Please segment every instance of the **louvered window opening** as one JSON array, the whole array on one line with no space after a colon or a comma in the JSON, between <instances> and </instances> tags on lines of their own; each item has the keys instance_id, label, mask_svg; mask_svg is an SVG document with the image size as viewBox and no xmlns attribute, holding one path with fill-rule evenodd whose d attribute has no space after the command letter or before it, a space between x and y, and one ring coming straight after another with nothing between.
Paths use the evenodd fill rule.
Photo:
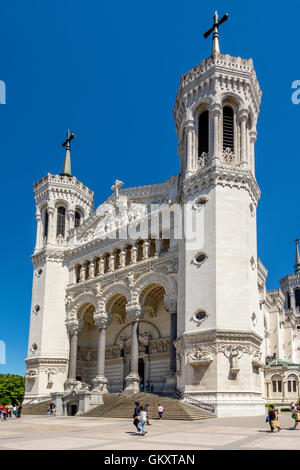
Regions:
<instances>
[{"instance_id":1,"label":"louvered window opening","mask_svg":"<svg viewBox=\"0 0 300 470\"><path fill-rule=\"evenodd\" d=\"M230 148L233 153L234 151L234 116L232 108L228 107L224 107L223 110L223 150Z\"/></svg>"},{"instance_id":2,"label":"louvered window opening","mask_svg":"<svg viewBox=\"0 0 300 470\"><path fill-rule=\"evenodd\" d=\"M48 234L48 214L47 209L45 209L44 220L44 232L43 236L47 238Z\"/></svg>"},{"instance_id":3,"label":"louvered window opening","mask_svg":"<svg viewBox=\"0 0 300 470\"><path fill-rule=\"evenodd\" d=\"M77 210L75 213L75 228L78 228L80 226L81 220L81 216L79 212Z\"/></svg>"},{"instance_id":4,"label":"louvered window opening","mask_svg":"<svg viewBox=\"0 0 300 470\"><path fill-rule=\"evenodd\" d=\"M208 153L209 149L209 115L208 111L204 111L199 117L198 130L198 155L201 156L203 152Z\"/></svg>"},{"instance_id":5,"label":"louvered window opening","mask_svg":"<svg viewBox=\"0 0 300 470\"><path fill-rule=\"evenodd\" d=\"M59 207L57 213L57 236L60 236L65 237L65 212L66 212L64 207Z\"/></svg>"}]
</instances>

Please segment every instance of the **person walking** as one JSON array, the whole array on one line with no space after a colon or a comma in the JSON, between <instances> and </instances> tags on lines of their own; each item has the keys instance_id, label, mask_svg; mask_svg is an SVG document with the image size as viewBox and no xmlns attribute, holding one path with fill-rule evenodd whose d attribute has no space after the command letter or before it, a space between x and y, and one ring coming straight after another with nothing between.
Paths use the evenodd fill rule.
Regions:
<instances>
[{"instance_id":1,"label":"person walking","mask_svg":"<svg viewBox=\"0 0 300 470\"><path fill-rule=\"evenodd\" d=\"M7 419L7 414L8 412L7 407L8 406L4 405L3 410L2 412L4 421Z\"/></svg>"},{"instance_id":2,"label":"person walking","mask_svg":"<svg viewBox=\"0 0 300 470\"><path fill-rule=\"evenodd\" d=\"M15 419L17 416L17 408L15 404L13 407L13 415Z\"/></svg>"},{"instance_id":3,"label":"person walking","mask_svg":"<svg viewBox=\"0 0 300 470\"><path fill-rule=\"evenodd\" d=\"M144 407L144 409L146 412L146 421L147 425L151 425L149 421L149 403L146 403Z\"/></svg>"},{"instance_id":4,"label":"person walking","mask_svg":"<svg viewBox=\"0 0 300 470\"><path fill-rule=\"evenodd\" d=\"M162 419L162 417L164 410L163 406L160 404L159 403L158 410L159 419Z\"/></svg>"},{"instance_id":5,"label":"person walking","mask_svg":"<svg viewBox=\"0 0 300 470\"><path fill-rule=\"evenodd\" d=\"M8 417L11 418L12 416L12 411L13 407L12 404L9 404L7 408L8 410Z\"/></svg>"},{"instance_id":6,"label":"person walking","mask_svg":"<svg viewBox=\"0 0 300 470\"><path fill-rule=\"evenodd\" d=\"M147 432L145 428L147 417L147 413L144 406L142 406L141 405L140 410L138 417L139 422L138 425L138 429L140 433L140 435L144 436Z\"/></svg>"},{"instance_id":7,"label":"person walking","mask_svg":"<svg viewBox=\"0 0 300 470\"><path fill-rule=\"evenodd\" d=\"M133 416L133 423L137 429L138 430L139 419L138 418L140 410L139 407L139 402L137 401L136 400L135 405Z\"/></svg>"},{"instance_id":8,"label":"person walking","mask_svg":"<svg viewBox=\"0 0 300 470\"><path fill-rule=\"evenodd\" d=\"M48 415L51 416L52 416L52 404L50 404L48 411Z\"/></svg>"},{"instance_id":9,"label":"person walking","mask_svg":"<svg viewBox=\"0 0 300 470\"><path fill-rule=\"evenodd\" d=\"M53 405L52 410L52 416L55 417L56 415L56 409L55 405Z\"/></svg>"},{"instance_id":10,"label":"person walking","mask_svg":"<svg viewBox=\"0 0 300 470\"><path fill-rule=\"evenodd\" d=\"M292 417L295 421L294 425L292 429L296 429L300 420L300 404L298 401L295 407L294 411L292 415Z\"/></svg>"},{"instance_id":11,"label":"person walking","mask_svg":"<svg viewBox=\"0 0 300 470\"><path fill-rule=\"evenodd\" d=\"M271 432L274 432L274 428L276 428L278 432L281 430L280 425L280 423L278 419L278 412L279 411L275 410L274 405L270 405L269 408L268 416L268 420L270 425Z\"/></svg>"},{"instance_id":12,"label":"person walking","mask_svg":"<svg viewBox=\"0 0 300 470\"><path fill-rule=\"evenodd\" d=\"M152 381L150 381L150 392L153 393L154 387L154 385Z\"/></svg>"},{"instance_id":13,"label":"person walking","mask_svg":"<svg viewBox=\"0 0 300 470\"><path fill-rule=\"evenodd\" d=\"M2 418L3 410L3 405L4 404L0 403L0 420Z\"/></svg>"},{"instance_id":14,"label":"person walking","mask_svg":"<svg viewBox=\"0 0 300 470\"><path fill-rule=\"evenodd\" d=\"M17 409L17 418L20 418L21 416L22 406L20 403Z\"/></svg>"}]
</instances>

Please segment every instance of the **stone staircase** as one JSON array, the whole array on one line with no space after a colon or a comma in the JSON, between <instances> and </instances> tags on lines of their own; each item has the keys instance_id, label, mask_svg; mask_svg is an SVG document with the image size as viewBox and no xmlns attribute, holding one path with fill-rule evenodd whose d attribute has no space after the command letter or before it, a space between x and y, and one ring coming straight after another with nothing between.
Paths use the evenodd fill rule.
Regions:
<instances>
[{"instance_id":1,"label":"stone staircase","mask_svg":"<svg viewBox=\"0 0 300 470\"><path fill-rule=\"evenodd\" d=\"M149 415L150 419L158 419L158 414L157 410L159 403L164 407L165 411L163 415L163 419L172 420L199 420L212 418L216 417L213 414L194 406L183 403L173 395L169 395L163 394L159 395L154 393L139 393L132 396L120 395L111 393L104 395L104 404L100 405L81 416L88 417L126 418L131 420L132 418L135 405L135 401L139 401L141 406L149 402Z\"/></svg>"},{"instance_id":2,"label":"stone staircase","mask_svg":"<svg viewBox=\"0 0 300 470\"><path fill-rule=\"evenodd\" d=\"M52 400L46 400L48 401L43 401L39 403L28 403L22 406L22 414L27 415L47 415L49 408L49 406L52 402Z\"/></svg>"}]
</instances>

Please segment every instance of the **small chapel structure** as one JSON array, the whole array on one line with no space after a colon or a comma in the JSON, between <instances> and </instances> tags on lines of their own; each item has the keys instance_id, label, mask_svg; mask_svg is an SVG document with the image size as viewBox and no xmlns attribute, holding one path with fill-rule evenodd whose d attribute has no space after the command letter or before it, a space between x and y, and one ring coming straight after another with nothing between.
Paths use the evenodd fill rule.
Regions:
<instances>
[{"instance_id":1,"label":"small chapel structure","mask_svg":"<svg viewBox=\"0 0 300 470\"><path fill-rule=\"evenodd\" d=\"M283 278L280 289L266 291L267 270L257 256L257 236L256 213L260 192L255 176L255 154L256 130L262 94L251 59L220 54L218 28L226 19L219 20L217 14L214 18L212 54L181 77L173 113L177 135L180 172L164 182L127 188L118 179L112 187L113 193L98 208L94 209L94 193L71 173L71 141L75 136L68 131L65 147L65 163L61 174L48 174L34 184L37 228L33 256L33 284L28 353L26 360L26 387L25 402L54 399L58 413L83 413L104 402L103 394L122 390L129 395L140 391L141 383L153 382L155 392L176 394L183 399L190 397L211 408L217 416L242 416L263 415L266 400L289 401L299 397L300 365L300 265L298 247L295 274Z\"/></svg>"}]
</instances>

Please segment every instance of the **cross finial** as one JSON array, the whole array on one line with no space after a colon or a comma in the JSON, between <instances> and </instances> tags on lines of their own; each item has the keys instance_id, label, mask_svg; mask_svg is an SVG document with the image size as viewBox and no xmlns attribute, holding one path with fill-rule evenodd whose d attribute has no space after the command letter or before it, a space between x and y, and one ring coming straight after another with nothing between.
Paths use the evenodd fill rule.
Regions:
<instances>
[{"instance_id":1,"label":"cross finial","mask_svg":"<svg viewBox=\"0 0 300 470\"><path fill-rule=\"evenodd\" d=\"M75 134L71 134L69 128L67 132L67 136L66 140L62 144L63 147L66 147L65 155L65 159L64 164L62 175L71 176L71 164L70 147L70 143L73 138L75 138Z\"/></svg>"},{"instance_id":2,"label":"cross finial","mask_svg":"<svg viewBox=\"0 0 300 470\"><path fill-rule=\"evenodd\" d=\"M125 184L122 181L116 180L114 185L111 188L114 192L115 190L116 198L120 197L119 196L119 189L121 189L121 187Z\"/></svg>"},{"instance_id":3,"label":"cross finial","mask_svg":"<svg viewBox=\"0 0 300 470\"><path fill-rule=\"evenodd\" d=\"M299 243L300 239L297 238L295 241L296 245L296 263L294 267L295 271L295 273L299 273L300 271L300 262L299 247Z\"/></svg>"},{"instance_id":4,"label":"cross finial","mask_svg":"<svg viewBox=\"0 0 300 470\"><path fill-rule=\"evenodd\" d=\"M222 17L220 21L219 20L218 12L216 10L214 17L214 23L212 27L206 32L204 34L204 38L207 38L213 31L213 42L212 55L219 54L220 54L219 38L219 34L218 29L221 24L228 20L229 16L227 12L223 17Z\"/></svg>"}]
</instances>

